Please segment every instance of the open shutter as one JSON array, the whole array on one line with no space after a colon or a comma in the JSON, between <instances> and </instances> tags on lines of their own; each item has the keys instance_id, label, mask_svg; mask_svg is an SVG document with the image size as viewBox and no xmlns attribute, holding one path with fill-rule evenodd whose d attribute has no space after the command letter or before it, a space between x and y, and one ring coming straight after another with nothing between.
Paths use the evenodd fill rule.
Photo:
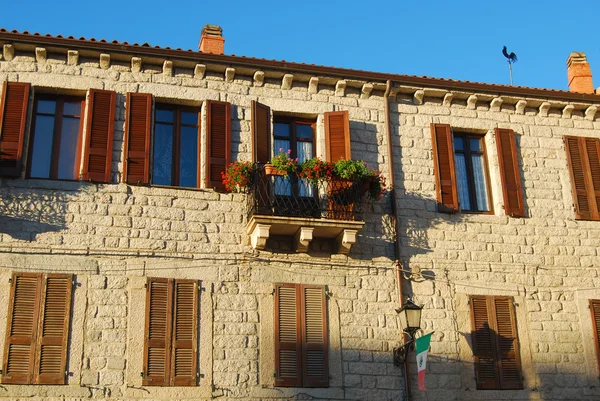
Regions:
<instances>
[{"instance_id":1,"label":"open shutter","mask_svg":"<svg viewBox=\"0 0 600 401\"><path fill-rule=\"evenodd\" d=\"M30 87L29 83L4 82L0 110L0 176L18 177L21 173L23 158L23 154L24 136L27 116Z\"/></svg>"},{"instance_id":2,"label":"open shutter","mask_svg":"<svg viewBox=\"0 0 600 401\"><path fill-rule=\"evenodd\" d=\"M302 349L301 345L302 335L300 330L301 326L301 307L300 294L296 285L292 284L277 284L275 298L275 364L276 368L275 377L275 386L302 386L301 370Z\"/></svg>"},{"instance_id":3,"label":"open shutter","mask_svg":"<svg viewBox=\"0 0 600 401\"><path fill-rule=\"evenodd\" d=\"M497 356L498 369L500 373L500 385L501 389L521 389L522 387L518 338L516 328L516 320L514 314L514 309L512 299L507 297L493 297L495 318L497 338L496 344L497 348Z\"/></svg>"},{"instance_id":4,"label":"open shutter","mask_svg":"<svg viewBox=\"0 0 600 401\"><path fill-rule=\"evenodd\" d=\"M175 293L174 312L174 319L172 355L172 364L171 384L177 386L194 386L197 382L197 331L198 327L197 322L198 306L197 297L198 291L197 282L192 280L176 280L174 288Z\"/></svg>"},{"instance_id":5,"label":"open shutter","mask_svg":"<svg viewBox=\"0 0 600 401\"><path fill-rule=\"evenodd\" d=\"M109 183L111 173L116 99L116 92L94 89L90 89L87 117L86 140L84 151L84 166L82 179L96 182Z\"/></svg>"},{"instance_id":6,"label":"open shutter","mask_svg":"<svg viewBox=\"0 0 600 401\"><path fill-rule=\"evenodd\" d=\"M446 124L431 124L433 154L434 162L434 170L436 181L436 187L438 207L438 212L453 213L459 210L458 195L456 180L453 147L453 138L450 125Z\"/></svg>"},{"instance_id":7,"label":"open shutter","mask_svg":"<svg viewBox=\"0 0 600 401\"><path fill-rule=\"evenodd\" d=\"M589 166L590 192L591 203L594 207L592 217L596 220L600 220L600 139L590 138L585 138L585 144Z\"/></svg>"},{"instance_id":8,"label":"open shutter","mask_svg":"<svg viewBox=\"0 0 600 401\"><path fill-rule=\"evenodd\" d=\"M222 183L221 172L226 170L226 166L230 163L231 145L231 137L230 139L231 129L230 104L226 102L207 101L207 127L208 133L207 137L208 159L208 169L206 177L206 187L220 189L225 189Z\"/></svg>"},{"instance_id":9,"label":"open shutter","mask_svg":"<svg viewBox=\"0 0 600 401\"><path fill-rule=\"evenodd\" d=\"M144 360L143 385L156 386L165 386L169 384L171 332L172 312L172 301L173 297L172 282L167 279L159 278L149 278L147 285L146 308L146 319L144 353Z\"/></svg>"},{"instance_id":10,"label":"open shutter","mask_svg":"<svg viewBox=\"0 0 600 401\"><path fill-rule=\"evenodd\" d=\"M503 190L505 214L515 217L525 217L525 211L520 172L518 162L515 135L513 130L507 129L497 129L495 131L500 170L500 174Z\"/></svg>"},{"instance_id":11,"label":"open shutter","mask_svg":"<svg viewBox=\"0 0 600 401\"><path fill-rule=\"evenodd\" d=\"M596 220L600 219L596 198L594 194L590 163L588 159L588 153L587 140L594 140L589 138L565 136L565 143L569 168L571 179L573 199L576 211L576 219L589 220ZM600 172L596 171L597 177Z\"/></svg>"},{"instance_id":12,"label":"open shutter","mask_svg":"<svg viewBox=\"0 0 600 401\"><path fill-rule=\"evenodd\" d=\"M253 147L253 162L265 163L270 160L271 140L271 112L269 107L255 101L251 102L252 125Z\"/></svg>"},{"instance_id":13,"label":"open shutter","mask_svg":"<svg viewBox=\"0 0 600 401\"><path fill-rule=\"evenodd\" d=\"M49 274L44 281L41 302L43 306L38 332L38 347L36 361L37 362L35 384L66 384L66 362L71 306L72 276L65 274Z\"/></svg>"},{"instance_id":14,"label":"open shutter","mask_svg":"<svg viewBox=\"0 0 600 401\"><path fill-rule=\"evenodd\" d=\"M351 160L351 154L349 120L348 111L339 111L337 112L327 112L324 114L325 118L325 127L326 153L327 161L334 162L340 159Z\"/></svg>"},{"instance_id":15,"label":"open shutter","mask_svg":"<svg viewBox=\"0 0 600 401\"><path fill-rule=\"evenodd\" d=\"M150 138L152 115L152 94L128 93L127 98L126 123L124 143L124 152L125 156L124 167L124 182L131 184L149 184L150 156Z\"/></svg>"},{"instance_id":16,"label":"open shutter","mask_svg":"<svg viewBox=\"0 0 600 401\"><path fill-rule=\"evenodd\" d=\"M594 339L599 370L600 370L600 336L599 338L600 332L600 300L590 300L590 310L592 319Z\"/></svg>"},{"instance_id":17,"label":"open shutter","mask_svg":"<svg viewBox=\"0 0 600 401\"><path fill-rule=\"evenodd\" d=\"M36 337L39 312L39 299L41 295L42 279L41 275L21 273L12 275L12 284L9 302L9 308L4 356L4 363L2 375L2 383L17 384L27 384L32 383L35 361Z\"/></svg>"},{"instance_id":18,"label":"open shutter","mask_svg":"<svg viewBox=\"0 0 600 401\"><path fill-rule=\"evenodd\" d=\"M302 347L303 385L306 387L328 387L329 383L328 364L328 343L327 320L325 290L323 286L315 286L304 285L300 286L302 293Z\"/></svg>"},{"instance_id":19,"label":"open shutter","mask_svg":"<svg viewBox=\"0 0 600 401\"><path fill-rule=\"evenodd\" d=\"M488 316L488 299L484 296L472 296L470 300L472 324L473 331L472 336L473 351L474 357L476 380L478 389L495 389L499 387L499 373L497 369L495 354L496 345L492 324Z\"/></svg>"}]
</instances>

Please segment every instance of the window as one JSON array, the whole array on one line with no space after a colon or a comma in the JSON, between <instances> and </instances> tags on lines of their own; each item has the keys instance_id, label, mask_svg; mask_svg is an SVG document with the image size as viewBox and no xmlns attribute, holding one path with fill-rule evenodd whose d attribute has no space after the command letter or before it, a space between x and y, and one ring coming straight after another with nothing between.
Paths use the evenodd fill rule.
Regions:
<instances>
[{"instance_id":1,"label":"window","mask_svg":"<svg viewBox=\"0 0 600 401\"><path fill-rule=\"evenodd\" d=\"M85 107L85 101L77 98L54 96L40 96L35 100L34 109L33 126L29 162L29 178L43 178L73 180L79 179L79 173L81 140L83 125L82 113Z\"/></svg>"},{"instance_id":2,"label":"window","mask_svg":"<svg viewBox=\"0 0 600 401\"><path fill-rule=\"evenodd\" d=\"M198 282L193 280L178 280L162 278L149 278L147 283L146 300L146 317L143 371L143 385L150 386L195 386L197 382L198 350Z\"/></svg>"},{"instance_id":3,"label":"window","mask_svg":"<svg viewBox=\"0 0 600 401\"><path fill-rule=\"evenodd\" d=\"M328 364L328 333L325 290L324 286L295 284L277 284L275 288L275 361L276 370L275 379L275 385L283 387L328 387L329 383Z\"/></svg>"},{"instance_id":4,"label":"window","mask_svg":"<svg viewBox=\"0 0 600 401\"><path fill-rule=\"evenodd\" d=\"M486 212L490 211L489 193L487 175L487 164L483 137L473 135L454 133L454 139L455 164L459 199L461 210L479 212Z\"/></svg>"},{"instance_id":5,"label":"window","mask_svg":"<svg viewBox=\"0 0 600 401\"><path fill-rule=\"evenodd\" d=\"M600 300L590 300L589 308L590 308L593 326L594 342L595 342L596 354L597 359L599 368L600 370L600 337L599 339L600 331Z\"/></svg>"},{"instance_id":6,"label":"window","mask_svg":"<svg viewBox=\"0 0 600 401\"><path fill-rule=\"evenodd\" d=\"M566 147L568 163L571 177L572 191L576 212L576 219L587 220L600 220L600 139L595 138L575 137L568 136L564 138Z\"/></svg>"},{"instance_id":7,"label":"window","mask_svg":"<svg viewBox=\"0 0 600 401\"><path fill-rule=\"evenodd\" d=\"M199 187L199 146L200 142L199 119L200 111L196 109L169 105L156 105L155 113L153 155L153 171L152 180L154 184L188 187L194 188Z\"/></svg>"},{"instance_id":8,"label":"window","mask_svg":"<svg viewBox=\"0 0 600 401\"><path fill-rule=\"evenodd\" d=\"M2 376L2 383L17 384L66 384L66 359L71 307L72 276L64 274L47 274L17 273L12 276L7 329Z\"/></svg>"},{"instance_id":9,"label":"window","mask_svg":"<svg viewBox=\"0 0 600 401\"><path fill-rule=\"evenodd\" d=\"M522 389L520 357L515 315L512 297L476 296L471 296L470 301L472 325L472 339L477 387L479 389Z\"/></svg>"}]
</instances>

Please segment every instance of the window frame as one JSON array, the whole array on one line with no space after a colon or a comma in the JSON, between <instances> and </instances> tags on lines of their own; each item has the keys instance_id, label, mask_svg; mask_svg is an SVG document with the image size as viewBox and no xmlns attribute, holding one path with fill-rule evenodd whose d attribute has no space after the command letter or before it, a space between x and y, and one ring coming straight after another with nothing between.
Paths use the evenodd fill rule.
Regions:
<instances>
[{"instance_id":1,"label":"window frame","mask_svg":"<svg viewBox=\"0 0 600 401\"><path fill-rule=\"evenodd\" d=\"M477 207L477 199L475 189L475 177L473 169L472 155L482 155L485 169L484 175L487 198L487 202L490 210L484 211L469 209L462 209L463 205L460 201L460 192L458 186L459 177L455 171L456 181L456 190L459 201L459 210L461 213L474 214L494 214L494 208L490 180L489 169L490 171L487 155L487 151L484 134L478 134L467 132L452 130L452 138L453 158L457 153L465 155L465 163L467 178L467 184L469 195L469 200L471 205ZM471 150L470 139L475 139L480 141L482 150L478 151ZM455 138L461 138L463 141L463 151L456 150L454 143ZM455 170L456 168L456 160L455 162Z\"/></svg>"},{"instance_id":2,"label":"window frame","mask_svg":"<svg viewBox=\"0 0 600 401\"><path fill-rule=\"evenodd\" d=\"M201 152L202 128L201 107L190 106L166 103L155 102L152 115L152 136L151 141L152 145L150 171L150 186L174 187L188 189L199 189L201 186ZM171 171L171 183L167 185L154 183L154 174L155 160L154 156L156 132L156 125L157 123L156 114L158 110L169 110L173 111L173 121L171 125L173 128L173 137ZM181 115L184 111L198 114L197 129L197 142L196 179L196 186L192 187L180 186L181 151L181 127L194 127L191 125L182 123ZM157 122L161 124L169 124L164 122Z\"/></svg>"},{"instance_id":3,"label":"window frame","mask_svg":"<svg viewBox=\"0 0 600 401\"><path fill-rule=\"evenodd\" d=\"M596 357L597 365L600 372L600 337L599 339L600 331L600 317L597 321L594 314L595 304L599 311L600 309L600 299L589 299L589 306L593 328L593 334L594 344L596 353Z\"/></svg>"},{"instance_id":4,"label":"window frame","mask_svg":"<svg viewBox=\"0 0 600 401\"><path fill-rule=\"evenodd\" d=\"M45 94L34 94L34 101L32 115L29 144L28 143L26 178L33 179L71 181L80 181L80 176L83 140L84 123L86 112L86 98L78 96ZM58 169L60 153L60 144L62 133L63 112L65 103L72 103L81 102L79 121L79 128L74 165L74 173L75 179L70 179L58 178ZM47 116L54 116L54 121L51 156L49 178L31 177L31 171L33 160L33 148L35 140L37 114ZM39 100L51 100L56 102L55 114L41 113L37 112Z\"/></svg>"}]
</instances>

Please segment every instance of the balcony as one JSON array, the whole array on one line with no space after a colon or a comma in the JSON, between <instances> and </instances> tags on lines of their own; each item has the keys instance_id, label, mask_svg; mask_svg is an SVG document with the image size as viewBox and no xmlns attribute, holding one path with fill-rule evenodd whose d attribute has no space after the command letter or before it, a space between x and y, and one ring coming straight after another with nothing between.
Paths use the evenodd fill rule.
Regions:
<instances>
[{"instance_id":1,"label":"balcony","mask_svg":"<svg viewBox=\"0 0 600 401\"><path fill-rule=\"evenodd\" d=\"M355 242L358 233L364 225L362 218L364 196L366 189L362 183L345 180L333 180L313 184L294 175L282 176L266 174L264 166L257 166L248 187L248 223L245 229L251 238L252 246L256 249L265 249L267 239L272 235L293 236L296 252L307 252L310 242L314 238L330 238L336 240L337 253L348 253Z\"/></svg>"}]
</instances>

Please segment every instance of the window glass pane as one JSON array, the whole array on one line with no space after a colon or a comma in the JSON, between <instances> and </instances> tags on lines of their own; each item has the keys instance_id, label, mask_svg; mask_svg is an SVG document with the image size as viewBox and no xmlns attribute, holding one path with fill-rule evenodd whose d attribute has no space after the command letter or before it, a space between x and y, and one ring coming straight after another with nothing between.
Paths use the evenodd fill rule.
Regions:
<instances>
[{"instance_id":1,"label":"window glass pane","mask_svg":"<svg viewBox=\"0 0 600 401\"><path fill-rule=\"evenodd\" d=\"M69 103L65 102L63 108L63 115L67 116L80 116L81 108L81 102Z\"/></svg>"},{"instance_id":2,"label":"window glass pane","mask_svg":"<svg viewBox=\"0 0 600 401\"><path fill-rule=\"evenodd\" d=\"M290 125L287 123L274 123L274 135L275 137L279 137L290 138ZM276 146L275 151L277 154L279 151L277 147ZM285 148L284 151L286 150Z\"/></svg>"},{"instance_id":3,"label":"window glass pane","mask_svg":"<svg viewBox=\"0 0 600 401\"><path fill-rule=\"evenodd\" d=\"M455 166L458 191L460 206L461 210L471 210L469 194L467 173L465 159L465 154L455 154Z\"/></svg>"},{"instance_id":4,"label":"window glass pane","mask_svg":"<svg viewBox=\"0 0 600 401\"><path fill-rule=\"evenodd\" d=\"M156 109L155 116L155 120L158 122L163 122L172 123L173 121L173 111L171 110L166 110Z\"/></svg>"},{"instance_id":5,"label":"window glass pane","mask_svg":"<svg viewBox=\"0 0 600 401\"><path fill-rule=\"evenodd\" d=\"M30 176L34 178L49 178L50 174L50 170L52 149L54 122L54 117L50 116L37 115L35 122L35 129L33 141L33 148L31 158L31 165Z\"/></svg>"},{"instance_id":6,"label":"window glass pane","mask_svg":"<svg viewBox=\"0 0 600 401\"><path fill-rule=\"evenodd\" d=\"M477 200L477 211L489 211L487 188L486 184L485 175L486 177L483 155L472 155L472 161L474 178L475 192Z\"/></svg>"},{"instance_id":7,"label":"window glass pane","mask_svg":"<svg viewBox=\"0 0 600 401\"><path fill-rule=\"evenodd\" d=\"M63 117L62 122L62 128L60 140L60 146L57 179L65 179L74 180L78 178L76 175L75 168L77 148L79 136L80 118Z\"/></svg>"},{"instance_id":8,"label":"window glass pane","mask_svg":"<svg viewBox=\"0 0 600 401\"><path fill-rule=\"evenodd\" d=\"M56 102L51 100L39 100L37 104L37 113L52 114L56 113L55 112L56 106Z\"/></svg>"},{"instance_id":9,"label":"window glass pane","mask_svg":"<svg viewBox=\"0 0 600 401\"><path fill-rule=\"evenodd\" d=\"M291 196L291 186L289 177L274 177L274 191L276 195L282 195ZM279 153L281 148L285 153L290 147L290 141L288 140L275 139L274 146L275 154ZM288 126L287 124L282 124Z\"/></svg>"},{"instance_id":10,"label":"window glass pane","mask_svg":"<svg viewBox=\"0 0 600 401\"><path fill-rule=\"evenodd\" d=\"M296 124L296 134L298 139L312 139L313 137L313 130L311 125L303 124Z\"/></svg>"},{"instance_id":11,"label":"window glass pane","mask_svg":"<svg viewBox=\"0 0 600 401\"><path fill-rule=\"evenodd\" d=\"M463 151L464 149L464 142L462 137L454 137L454 147L455 151Z\"/></svg>"},{"instance_id":12,"label":"window glass pane","mask_svg":"<svg viewBox=\"0 0 600 401\"><path fill-rule=\"evenodd\" d=\"M198 129L190 127L181 127L180 165L179 185L185 187L197 187L198 140Z\"/></svg>"},{"instance_id":13,"label":"window glass pane","mask_svg":"<svg viewBox=\"0 0 600 401\"><path fill-rule=\"evenodd\" d=\"M314 155L313 150L313 142L297 142L297 147L298 163L303 163L306 159L310 159ZM309 182L303 179L299 179L299 184L298 182L300 196L314 196L314 190L313 185Z\"/></svg>"},{"instance_id":14,"label":"window glass pane","mask_svg":"<svg viewBox=\"0 0 600 401\"><path fill-rule=\"evenodd\" d=\"M470 150L473 151L482 151L482 147L481 140L479 139L475 139L471 138L470 141Z\"/></svg>"},{"instance_id":15,"label":"window glass pane","mask_svg":"<svg viewBox=\"0 0 600 401\"><path fill-rule=\"evenodd\" d=\"M181 115L181 123L187 125L192 125L197 126L198 124L198 113L192 112L182 112Z\"/></svg>"},{"instance_id":16,"label":"window glass pane","mask_svg":"<svg viewBox=\"0 0 600 401\"><path fill-rule=\"evenodd\" d=\"M172 160L173 140L173 128L171 125L157 124L155 126L154 148L153 157L153 175L152 180L154 184L165 185L171 185Z\"/></svg>"}]
</instances>

